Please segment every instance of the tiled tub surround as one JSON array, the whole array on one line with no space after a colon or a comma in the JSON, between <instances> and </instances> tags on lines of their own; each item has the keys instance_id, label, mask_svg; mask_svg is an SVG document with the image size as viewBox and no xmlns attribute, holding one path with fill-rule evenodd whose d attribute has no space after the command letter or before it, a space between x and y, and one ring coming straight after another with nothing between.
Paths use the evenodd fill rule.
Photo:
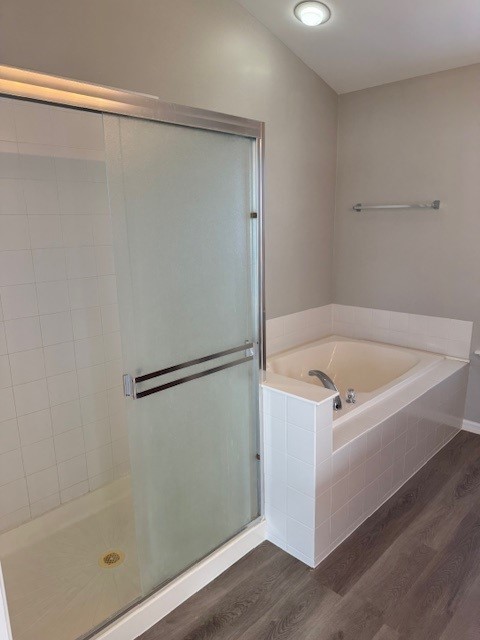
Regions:
<instances>
[{"instance_id":1,"label":"tiled tub surround","mask_svg":"<svg viewBox=\"0 0 480 640\"><path fill-rule=\"evenodd\" d=\"M358 307L340 305L334 304L332 314L332 332L343 336L370 340L427 351L458 358L469 359L473 326L473 322L454 319L410 314Z\"/></svg>"},{"instance_id":2,"label":"tiled tub surround","mask_svg":"<svg viewBox=\"0 0 480 640\"><path fill-rule=\"evenodd\" d=\"M267 355L277 353L301 344L313 341L333 334L348 337L363 339L417 349L465 359L469 359L473 323L468 321L395 312L359 307L331 304L267 321Z\"/></svg>"},{"instance_id":3,"label":"tiled tub surround","mask_svg":"<svg viewBox=\"0 0 480 640\"><path fill-rule=\"evenodd\" d=\"M267 355L269 355L283 351L302 344L323 338L332 334L332 325L333 309L334 305L330 304L324 306L272 319L266 321L266 345Z\"/></svg>"},{"instance_id":4,"label":"tiled tub surround","mask_svg":"<svg viewBox=\"0 0 480 640\"><path fill-rule=\"evenodd\" d=\"M353 415L339 427L335 427L330 399L319 401L294 396L285 391L288 387L287 379L275 376L263 387L263 401L265 477L265 508L268 539L310 566L315 567L456 434L462 425L468 372L467 363L445 359L420 379L373 407ZM296 383L296 391L301 392L299 385L313 387L304 383Z\"/></svg>"},{"instance_id":5,"label":"tiled tub surround","mask_svg":"<svg viewBox=\"0 0 480 640\"><path fill-rule=\"evenodd\" d=\"M120 386L122 368L110 219L105 174L103 127L101 115L9 99L0 99L0 524L0 530L11 528L60 504L94 489L125 473L128 467L123 398Z\"/></svg>"}]
</instances>

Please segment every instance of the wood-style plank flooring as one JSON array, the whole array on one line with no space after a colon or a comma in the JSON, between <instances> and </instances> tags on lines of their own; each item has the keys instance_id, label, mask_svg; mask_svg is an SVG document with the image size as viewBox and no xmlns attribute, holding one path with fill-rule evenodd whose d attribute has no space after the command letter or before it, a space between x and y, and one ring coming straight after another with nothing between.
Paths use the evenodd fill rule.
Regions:
<instances>
[{"instance_id":1,"label":"wood-style plank flooring","mask_svg":"<svg viewBox=\"0 0 480 640\"><path fill-rule=\"evenodd\" d=\"M480 436L461 431L457 436L321 564L316 570L312 570L269 543L264 543L144 634L142 640L480 640Z\"/></svg>"}]
</instances>

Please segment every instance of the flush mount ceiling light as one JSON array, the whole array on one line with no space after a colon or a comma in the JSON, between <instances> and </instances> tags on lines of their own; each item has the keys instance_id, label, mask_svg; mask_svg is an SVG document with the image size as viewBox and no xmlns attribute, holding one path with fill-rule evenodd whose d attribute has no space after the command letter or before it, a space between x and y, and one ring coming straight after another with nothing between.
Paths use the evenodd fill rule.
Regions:
<instances>
[{"instance_id":1,"label":"flush mount ceiling light","mask_svg":"<svg viewBox=\"0 0 480 640\"><path fill-rule=\"evenodd\" d=\"M331 16L331 12L328 6L321 2L313 1L306 2L302 2L297 5L294 10L294 14L299 21L308 26L318 26L327 22Z\"/></svg>"}]
</instances>

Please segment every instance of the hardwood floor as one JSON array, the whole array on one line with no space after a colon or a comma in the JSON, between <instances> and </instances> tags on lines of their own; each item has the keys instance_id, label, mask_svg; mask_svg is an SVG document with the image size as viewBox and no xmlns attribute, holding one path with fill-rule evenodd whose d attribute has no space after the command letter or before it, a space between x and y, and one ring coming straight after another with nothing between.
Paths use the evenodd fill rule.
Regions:
<instances>
[{"instance_id":1,"label":"hardwood floor","mask_svg":"<svg viewBox=\"0 0 480 640\"><path fill-rule=\"evenodd\" d=\"M461 431L457 436L338 548L314 571L267 542L263 544L141 636L141 640L472 640L480 640L480 436Z\"/></svg>"}]
</instances>

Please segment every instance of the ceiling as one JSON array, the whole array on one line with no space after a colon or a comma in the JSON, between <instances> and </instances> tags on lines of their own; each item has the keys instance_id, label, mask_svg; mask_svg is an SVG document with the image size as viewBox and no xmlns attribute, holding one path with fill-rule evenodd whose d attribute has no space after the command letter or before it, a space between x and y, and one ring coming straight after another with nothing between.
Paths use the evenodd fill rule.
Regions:
<instances>
[{"instance_id":1,"label":"ceiling","mask_svg":"<svg viewBox=\"0 0 480 640\"><path fill-rule=\"evenodd\" d=\"M332 19L323 26L312 28L303 25L292 15L296 0L236 0L279 38L339 94L417 76L480 62L480 0L324 0L332 9Z\"/></svg>"}]
</instances>

